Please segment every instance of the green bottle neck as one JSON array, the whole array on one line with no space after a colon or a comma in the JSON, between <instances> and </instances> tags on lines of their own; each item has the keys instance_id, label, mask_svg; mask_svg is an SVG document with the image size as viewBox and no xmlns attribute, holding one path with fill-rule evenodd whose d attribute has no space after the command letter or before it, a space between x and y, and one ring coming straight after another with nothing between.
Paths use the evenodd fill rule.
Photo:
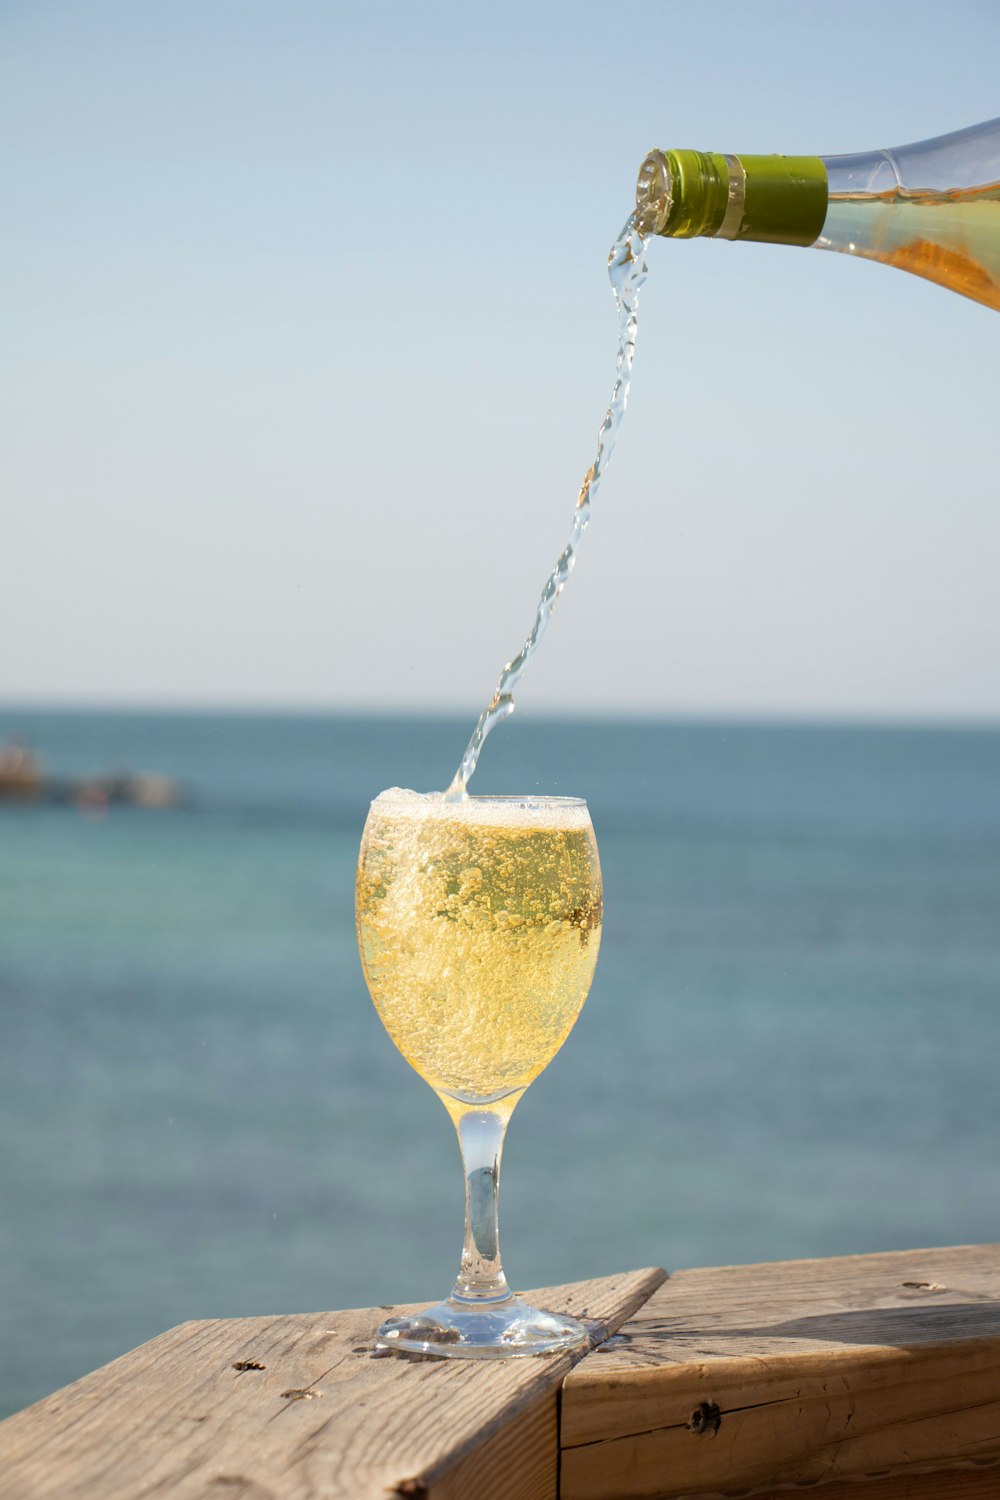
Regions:
<instances>
[{"instance_id":1,"label":"green bottle neck","mask_svg":"<svg viewBox=\"0 0 1000 1500\"><path fill-rule=\"evenodd\" d=\"M827 168L822 157L736 156L690 150L652 151L642 163L637 184L637 220L640 231L672 237L704 236L809 246L814 243L822 231L828 208Z\"/></svg>"}]
</instances>

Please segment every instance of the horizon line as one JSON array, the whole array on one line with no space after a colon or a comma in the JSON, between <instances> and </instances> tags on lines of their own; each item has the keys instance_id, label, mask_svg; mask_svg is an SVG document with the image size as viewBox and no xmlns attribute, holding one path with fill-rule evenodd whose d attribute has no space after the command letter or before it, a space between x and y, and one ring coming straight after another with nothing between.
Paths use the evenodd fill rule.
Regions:
<instances>
[{"instance_id":1,"label":"horizon line","mask_svg":"<svg viewBox=\"0 0 1000 1500\"><path fill-rule=\"evenodd\" d=\"M736 725L751 727L836 727L918 729L965 729L1000 730L1000 714L986 711L880 711L822 708L795 710L774 707L755 710L698 708L646 709L631 706L618 709L590 705L587 709L568 708L522 711L518 722L553 724L571 722L598 723ZM455 707L402 704L327 704L249 701L220 703L197 699L184 700L50 699L24 700L0 697L0 715L31 714L74 714L198 717L405 720L437 721L475 724L475 716Z\"/></svg>"}]
</instances>

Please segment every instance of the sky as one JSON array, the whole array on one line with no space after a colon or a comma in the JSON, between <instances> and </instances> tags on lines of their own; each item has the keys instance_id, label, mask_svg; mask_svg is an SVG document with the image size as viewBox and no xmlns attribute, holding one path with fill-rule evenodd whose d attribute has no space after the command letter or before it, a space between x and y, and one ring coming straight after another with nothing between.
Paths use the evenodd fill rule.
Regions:
<instances>
[{"instance_id":1,"label":"sky","mask_svg":"<svg viewBox=\"0 0 1000 1500\"><path fill-rule=\"evenodd\" d=\"M538 592L566 537L613 379L616 316L604 264L631 206L637 167L651 146L835 154L925 139L999 114L1000 9L988 0L927 3L595 3L283 0L0 0L0 516L0 701L41 703L478 711L529 629ZM660 240L651 245L630 406L576 571L519 700L522 712L987 720L1000 718L1000 510L995 499L997 315L907 274L809 249Z\"/></svg>"}]
</instances>

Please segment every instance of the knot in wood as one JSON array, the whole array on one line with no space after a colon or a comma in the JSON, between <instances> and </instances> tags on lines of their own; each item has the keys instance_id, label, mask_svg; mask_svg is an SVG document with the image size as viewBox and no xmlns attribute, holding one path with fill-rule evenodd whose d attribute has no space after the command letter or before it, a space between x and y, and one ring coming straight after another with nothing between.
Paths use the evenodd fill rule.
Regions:
<instances>
[{"instance_id":1,"label":"knot in wood","mask_svg":"<svg viewBox=\"0 0 1000 1500\"><path fill-rule=\"evenodd\" d=\"M718 1431L721 1424L722 1416L721 1409L715 1402L707 1401L699 1404L692 1413L688 1423L688 1428L695 1434L702 1435L709 1433L714 1436Z\"/></svg>"}]
</instances>

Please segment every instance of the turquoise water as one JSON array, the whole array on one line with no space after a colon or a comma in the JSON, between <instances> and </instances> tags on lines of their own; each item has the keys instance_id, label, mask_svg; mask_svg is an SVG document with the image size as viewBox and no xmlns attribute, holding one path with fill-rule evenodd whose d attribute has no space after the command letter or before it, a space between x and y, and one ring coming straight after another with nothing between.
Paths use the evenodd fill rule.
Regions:
<instances>
[{"instance_id":1,"label":"turquoise water","mask_svg":"<svg viewBox=\"0 0 1000 1500\"><path fill-rule=\"evenodd\" d=\"M437 1298L451 1286L461 1243L461 1179L452 1129L440 1104L393 1050L368 1000L353 944L352 869L369 798L394 782L430 789L447 779L469 729L463 720L42 713L0 712L0 731L26 731L56 772L149 768L181 777L197 794L190 808L169 813L116 808L98 822L69 807L0 809L0 1412L10 1411L183 1319ZM997 1070L1000 1059L1000 731L533 722L526 717L492 738L475 790L575 792L589 798L605 870L607 927L595 984L574 1035L516 1112L505 1158L503 1237L508 1276L521 1287L653 1263L677 1266L1000 1239Z\"/></svg>"}]
</instances>

